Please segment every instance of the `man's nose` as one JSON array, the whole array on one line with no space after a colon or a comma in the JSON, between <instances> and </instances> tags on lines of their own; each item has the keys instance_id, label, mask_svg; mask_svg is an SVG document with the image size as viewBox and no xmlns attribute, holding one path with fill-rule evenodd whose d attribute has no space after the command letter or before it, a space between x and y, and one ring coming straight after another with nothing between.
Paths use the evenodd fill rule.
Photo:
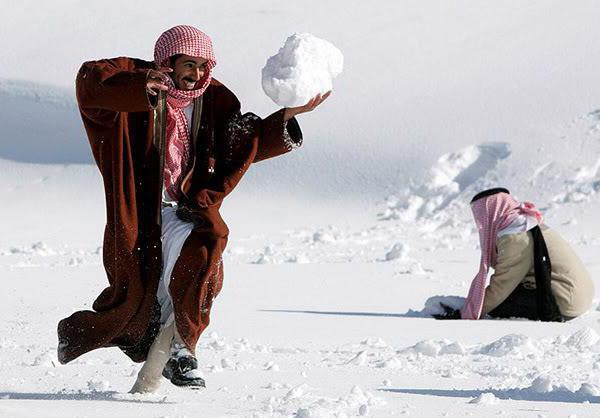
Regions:
<instances>
[{"instance_id":1,"label":"man's nose","mask_svg":"<svg viewBox=\"0 0 600 418\"><path fill-rule=\"evenodd\" d=\"M200 68L196 68L195 72L194 76L195 75L196 80L198 80L203 77L204 73L204 70Z\"/></svg>"}]
</instances>

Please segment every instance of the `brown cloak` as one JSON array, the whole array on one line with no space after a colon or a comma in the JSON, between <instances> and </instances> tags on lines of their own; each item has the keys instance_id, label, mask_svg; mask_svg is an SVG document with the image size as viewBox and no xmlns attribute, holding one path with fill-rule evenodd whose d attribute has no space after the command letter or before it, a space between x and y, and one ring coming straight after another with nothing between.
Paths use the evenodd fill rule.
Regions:
<instances>
[{"instance_id":1,"label":"brown cloak","mask_svg":"<svg viewBox=\"0 0 600 418\"><path fill-rule=\"evenodd\" d=\"M156 294L162 268L161 229L161 202L166 118L164 93L155 98L146 94L146 79L149 70L154 68L154 63L130 58L119 58L83 63L76 80L77 100L96 163L101 172L105 189L107 221L104 237L103 260L109 285L95 300L92 311L79 311L58 323L59 362L66 363L95 348L117 346L135 361L143 361L159 327ZM173 271L170 289L174 306L176 326L184 342L192 353L201 334L208 325L212 302L222 287L223 273L221 257L227 242L228 228L219 213L220 204L239 182L251 163L282 154L301 144L302 135L295 118L284 124L282 109L263 120L252 114L241 115L239 100L224 85L213 79L205 93L195 103L192 127L193 163L182 184L183 197L180 202L187 218L196 225L185 243Z\"/></svg>"}]
</instances>

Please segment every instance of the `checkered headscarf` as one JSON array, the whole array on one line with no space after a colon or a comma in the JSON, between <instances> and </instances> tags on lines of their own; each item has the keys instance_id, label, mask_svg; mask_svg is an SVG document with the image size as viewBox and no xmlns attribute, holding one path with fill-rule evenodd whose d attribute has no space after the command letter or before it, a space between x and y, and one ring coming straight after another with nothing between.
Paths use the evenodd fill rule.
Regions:
<instances>
[{"instance_id":1,"label":"checkered headscarf","mask_svg":"<svg viewBox=\"0 0 600 418\"><path fill-rule=\"evenodd\" d=\"M203 78L196 83L196 88L190 91L177 89L171 78L167 79L168 88L167 95L167 138L166 161L164 171L165 187L171 198L175 199L179 198L179 188L182 179L182 175L186 170L191 158L190 151L189 127L182 109L190 105L192 101L203 94L210 84L212 77L212 70L215 66L216 62L210 37L194 27L185 25L180 25L163 32L156 42L154 52L154 61L157 68L169 66L169 59L175 55L182 54L206 59L206 70Z\"/></svg>"},{"instance_id":2,"label":"checkered headscarf","mask_svg":"<svg viewBox=\"0 0 600 418\"><path fill-rule=\"evenodd\" d=\"M461 310L461 319L479 319L483 307L486 283L489 267L495 265L496 257L496 241L498 231L505 228L521 215L535 216L540 224L542 223L542 215L532 203L528 202L521 204L508 193L500 192L472 202L471 207L479 233L481 251L480 266L479 271L473 280L464 306Z\"/></svg>"},{"instance_id":3,"label":"checkered headscarf","mask_svg":"<svg viewBox=\"0 0 600 418\"><path fill-rule=\"evenodd\" d=\"M194 27L186 25L178 25L162 33L156 42L154 50L154 61L157 67L164 67L169 65L169 60L172 56L180 54L203 58L207 60L205 77L200 81L198 87L192 92L202 94L208 86L212 77L212 70L216 65L216 59L213 50L212 42L209 36L198 29Z\"/></svg>"}]
</instances>

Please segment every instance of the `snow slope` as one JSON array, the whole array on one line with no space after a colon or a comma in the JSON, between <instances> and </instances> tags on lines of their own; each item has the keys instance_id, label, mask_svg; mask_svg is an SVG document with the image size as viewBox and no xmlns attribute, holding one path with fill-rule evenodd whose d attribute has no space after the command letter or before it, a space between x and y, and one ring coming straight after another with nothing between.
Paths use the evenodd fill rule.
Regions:
<instances>
[{"instance_id":1,"label":"snow slope","mask_svg":"<svg viewBox=\"0 0 600 418\"><path fill-rule=\"evenodd\" d=\"M0 377L0 416L208 416L304 417L357 416L436 416L595 417L600 416L600 312L596 309L566 324L546 324L523 321L435 321L429 317L440 300L459 305L477 268L478 246L467 203L472 194L484 187L502 185L544 209L548 223L570 240L595 279L600 276L597 256L600 245L600 101L597 2L433 0L368 3L342 1L287 3L269 1L209 3L181 1L181 8L165 8L159 2L105 2L98 4L60 0L49 3L9 0L2 2L4 19L0 31L0 180L2 233L0 237ZM216 75L236 92L246 108L263 116L276 109L260 89L260 71L266 59L292 32L309 32L331 41L344 52L345 68L330 99L317 112L299 117L307 140L303 149L277 160L257 164L222 208L232 233L225 259L225 289L216 301L212 324L199 343L198 355L209 388L203 392L185 392L165 382L159 395L138 397L127 394L139 367L113 348L89 353L68 366L58 366L55 355L57 320L89 305L106 284L101 261L104 208L101 178L93 165L73 98L72 81L82 60L121 55L150 57L154 40L165 28L178 23L196 24L214 37L219 63ZM182 7L189 17L181 21Z\"/></svg>"}]
</instances>

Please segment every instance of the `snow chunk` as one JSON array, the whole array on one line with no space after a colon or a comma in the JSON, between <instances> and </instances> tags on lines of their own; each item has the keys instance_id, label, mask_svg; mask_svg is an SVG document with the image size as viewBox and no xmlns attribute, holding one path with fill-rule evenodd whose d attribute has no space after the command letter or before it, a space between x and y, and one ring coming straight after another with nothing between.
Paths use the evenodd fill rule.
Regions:
<instances>
[{"instance_id":1,"label":"snow chunk","mask_svg":"<svg viewBox=\"0 0 600 418\"><path fill-rule=\"evenodd\" d=\"M579 350L591 347L599 341L600 337L593 329L589 328L583 328L572 334L569 338L565 343L566 346L574 348Z\"/></svg>"},{"instance_id":2,"label":"snow chunk","mask_svg":"<svg viewBox=\"0 0 600 418\"><path fill-rule=\"evenodd\" d=\"M489 405L494 405L498 404L499 401L497 397L492 393L483 393L478 396L479 397L474 398L470 401L469 402L470 404Z\"/></svg>"},{"instance_id":3,"label":"snow chunk","mask_svg":"<svg viewBox=\"0 0 600 418\"><path fill-rule=\"evenodd\" d=\"M343 71L343 56L340 50L329 42L316 37L308 33L296 33L287 38L286 42L276 55L270 57L262 71L262 87L266 94L278 105L284 107L291 107L302 106L318 94L325 93L333 89L333 79Z\"/></svg>"},{"instance_id":4,"label":"snow chunk","mask_svg":"<svg viewBox=\"0 0 600 418\"><path fill-rule=\"evenodd\" d=\"M547 393L552 392L553 388L553 384L551 378L545 375L541 375L536 378L532 383L530 387L534 392L539 393Z\"/></svg>"},{"instance_id":5,"label":"snow chunk","mask_svg":"<svg viewBox=\"0 0 600 418\"><path fill-rule=\"evenodd\" d=\"M541 354L541 349L537 342L524 335L518 334L509 334L489 344L482 347L478 353L496 357L501 357L510 355L521 356L532 354Z\"/></svg>"},{"instance_id":6,"label":"snow chunk","mask_svg":"<svg viewBox=\"0 0 600 418\"><path fill-rule=\"evenodd\" d=\"M92 392L100 392L107 391L110 387L110 383L108 382L109 381L92 379L87 382L88 389Z\"/></svg>"},{"instance_id":7,"label":"snow chunk","mask_svg":"<svg viewBox=\"0 0 600 418\"><path fill-rule=\"evenodd\" d=\"M59 363L57 359L56 350L50 350L37 356L34 360L32 366L48 367L55 367Z\"/></svg>"},{"instance_id":8,"label":"snow chunk","mask_svg":"<svg viewBox=\"0 0 600 418\"><path fill-rule=\"evenodd\" d=\"M386 253L385 258L386 261L399 260L405 260L408 256L410 249L408 245L401 242L397 242L399 243L394 244L392 248Z\"/></svg>"}]
</instances>

